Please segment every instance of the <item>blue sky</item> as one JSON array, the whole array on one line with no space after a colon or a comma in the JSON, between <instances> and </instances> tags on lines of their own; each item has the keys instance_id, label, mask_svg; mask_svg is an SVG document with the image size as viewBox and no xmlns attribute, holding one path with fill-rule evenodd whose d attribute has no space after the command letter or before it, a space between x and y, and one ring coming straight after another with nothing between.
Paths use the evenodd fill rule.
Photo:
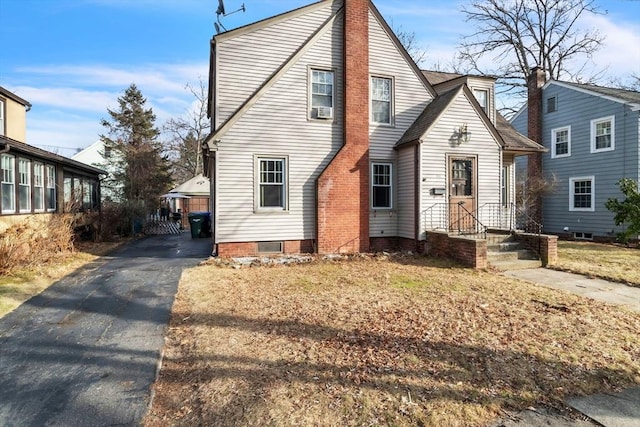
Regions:
<instances>
[{"instance_id":1,"label":"blue sky","mask_svg":"<svg viewBox=\"0 0 640 427\"><path fill-rule=\"evenodd\" d=\"M156 114L158 127L170 118L186 114L193 102L193 96L184 88L187 83L198 85L198 78L207 79L210 40L215 31L217 0L0 0L0 39L4 40L0 63L0 85L28 100L33 106L27 117L27 143L68 156L96 141L103 130L99 120L108 117L107 108L115 108L118 98L132 82L138 86ZM427 50L426 68L450 62L461 35L467 31L459 8L463 1L451 2L416 0L373 0L381 12L393 27L415 32L420 45ZM583 24L597 28L607 37L604 48L593 60L600 67L607 67L606 78L626 78L632 73L640 74L640 0L599 0L599 6L608 11L606 15L591 17ZM224 17L222 23L230 29L315 2L311 0L244 0L246 11ZM227 12L238 9L243 0L224 0Z\"/></svg>"}]
</instances>

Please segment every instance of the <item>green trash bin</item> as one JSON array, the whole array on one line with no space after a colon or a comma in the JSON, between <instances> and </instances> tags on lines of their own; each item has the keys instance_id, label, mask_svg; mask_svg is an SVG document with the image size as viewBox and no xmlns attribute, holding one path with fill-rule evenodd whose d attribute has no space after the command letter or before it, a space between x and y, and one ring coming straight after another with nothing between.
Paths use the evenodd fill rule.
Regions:
<instances>
[{"instance_id":1,"label":"green trash bin","mask_svg":"<svg viewBox=\"0 0 640 427\"><path fill-rule=\"evenodd\" d=\"M209 213L197 212L192 212L188 214L188 219L190 226L191 238L199 238L201 234L203 225L205 221L205 214Z\"/></svg>"}]
</instances>

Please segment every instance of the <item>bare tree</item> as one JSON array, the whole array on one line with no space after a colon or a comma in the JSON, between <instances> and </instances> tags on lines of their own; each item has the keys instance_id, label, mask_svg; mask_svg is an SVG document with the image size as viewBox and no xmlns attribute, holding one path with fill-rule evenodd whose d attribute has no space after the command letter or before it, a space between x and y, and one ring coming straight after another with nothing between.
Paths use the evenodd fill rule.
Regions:
<instances>
[{"instance_id":1,"label":"bare tree","mask_svg":"<svg viewBox=\"0 0 640 427\"><path fill-rule=\"evenodd\" d=\"M427 53L426 49L419 45L415 31L409 31L404 29L401 25L395 26L393 22L391 22L392 30L409 55L410 55L414 62L420 66L423 61L427 59Z\"/></svg>"},{"instance_id":2,"label":"bare tree","mask_svg":"<svg viewBox=\"0 0 640 427\"><path fill-rule=\"evenodd\" d=\"M499 78L504 92L523 93L531 69L537 66L545 70L552 79L565 79L582 82L591 82L598 77L598 73L586 79L583 74L593 53L599 49L604 39L596 29L581 30L578 24L581 18L589 14L601 14L594 0L473 0L461 10L466 16L466 21L475 25L476 29L474 33L464 38L460 46L461 60L469 63L472 69L482 74L490 74ZM489 56L496 68L492 70L483 69L479 62Z\"/></svg>"},{"instance_id":3,"label":"bare tree","mask_svg":"<svg viewBox=\"0 0 640 427\"><path fill-rule=\"evenodd\" d=\"M187 90L195 97L192 107L185 116L169 120L162 129L170 135L169 148L172 153L174 178L178 182L182 182L203 172L202 151L201 146L210 129L210 122L207 116L207 109L208 95L207 84L200 77L198 86L186 85Z\"/></svg>"}]
</instances>

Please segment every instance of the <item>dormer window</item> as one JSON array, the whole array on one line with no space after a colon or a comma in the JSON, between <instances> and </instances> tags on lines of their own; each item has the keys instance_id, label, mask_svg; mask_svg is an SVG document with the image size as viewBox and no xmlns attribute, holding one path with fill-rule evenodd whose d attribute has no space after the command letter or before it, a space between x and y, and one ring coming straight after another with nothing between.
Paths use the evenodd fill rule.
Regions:
<instances>
[{"instance_id":1,"label":"dormer window","mask_svg":"<svg viewBox=\"0 0 640 427\"><path fill-rule=\"evenodd\" d=\"M484 111L488 114L488 91L486 90L475 89L474 88L473 93L476 99Z\"/></svg>"}]
</instances>

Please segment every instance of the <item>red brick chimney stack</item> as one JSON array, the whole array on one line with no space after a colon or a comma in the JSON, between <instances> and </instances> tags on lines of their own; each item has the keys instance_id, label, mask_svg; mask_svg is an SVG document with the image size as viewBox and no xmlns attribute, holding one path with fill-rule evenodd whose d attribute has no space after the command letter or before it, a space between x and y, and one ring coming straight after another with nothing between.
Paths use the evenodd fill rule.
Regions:
<instances>
[{"instance_id":1,"label":"red brick chimney stack","mask_svg":"<svg viewBox=\"0 0 640 427\"><path fill-rule=\"evenodd\" d=\"M363 252L369 251L369 50L369 0L345 0L344 15L344 145L318 179L317 186L318 196L317 229L318 253Z\"/></svg>"},{"instance_id":2,"label":"red brick chimney stack","mask_svg":"<svg viewBox=\"0 0 640 427\"><path fill-rule=\"evenodd\" d=\"M527 81L528 97L528 137L543 146L542 123L543 107L542 88L546 82L546 74L544 70L538 67L533 67ZM531 206L528 207L530 214L537 222L542 223L542 207L541 194L537 191L532 190L533 187L540 189L539 182L543 178L542 171L542 153L528 155L528 181L531 185L530 188L533 192L534 200Z\"/></svg>"}]
</instances>

